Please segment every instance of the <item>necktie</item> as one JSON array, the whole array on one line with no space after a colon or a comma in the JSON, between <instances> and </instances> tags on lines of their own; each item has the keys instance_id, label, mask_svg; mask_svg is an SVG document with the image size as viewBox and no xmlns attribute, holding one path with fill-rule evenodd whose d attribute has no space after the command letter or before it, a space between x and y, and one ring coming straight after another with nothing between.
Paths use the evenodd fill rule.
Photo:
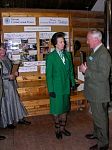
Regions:
<instances>
[{"instance_id":1,"label":"necktie","mask_svg":"<svg viewBox=\"0 0 112 150\"><path fill-rule=\"evenodd\" d=\"M59 51L59 55L63 63L65 64L65 59L64 55L62 51Z\"/></svg>"},{"instance_id":2,"label":"necktie","mask_svg":"<svg viewBox=\"0 0 112 150\"><path fill-rule=\"evenodd\" d=\"M93 55L95 53L93 48L92 50L91 48L91 52L90 55Z\"/></svg>"}]
</instances>

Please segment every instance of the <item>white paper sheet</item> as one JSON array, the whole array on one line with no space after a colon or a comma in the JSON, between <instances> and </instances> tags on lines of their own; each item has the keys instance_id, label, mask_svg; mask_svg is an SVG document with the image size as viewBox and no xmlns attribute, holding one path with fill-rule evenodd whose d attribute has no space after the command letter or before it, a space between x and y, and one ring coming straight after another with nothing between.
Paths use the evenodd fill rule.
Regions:
<instances>
[{"instance_id":1,"label":"white paper sheet","mask_svg":"<svg viewBox=\"0 0 112 150\"><path fill-rule=\"evenodd\" d=\"M51 27L49 26L25 26L24 29L24 31L51 31Z\"/></svg>"},{"instance_id":2,"label":"white paper sheet","mask_svg":"<svg viewBox=\"0 0 112 150\"><path fill-rule=\"evenodd\" d=\"M29 55L37 55L37 50L29 50L28 53L29 51Z\"/></svg>"},{"instance_id":3,"label":"white paper sheet","mask_svg":"<svg viewBox=\"0 0 112 150\"><path fill-rule=\"evenodd\" d=\"M7 26L12 25L36 25L36 18L34 17L3 17L3 25L9 25Z\"/></svg>"},{"instance_id":4,"label":"white paper sheet","mask_svg":"<svg viewBox=\"0 0 112 150\"><path fill-rule=\"evenodd\" d=\"M45 74L46 70L46 66L40 66L40 72L41 74Z\"/></svg>"},{"instance_id":5,"label":"white paper sheet","mask_svg":"<svg viewBox=\"0 0 112 150\"><path fill-rule=\"evenodd\" d=\"M36 32L19 32L15 33L4 33L4 39L23 39L36 38Z\"/></svg>"},{"instance_id":6,"label":"white paper sheet","mask_svg":"<svg viewBox=\"0 0 112 150\"><path fill-rule=\"evenodd\" d=\"M29 43L33 44L34 42L34 44L37 43L36 39L28 39L28 43Z\"/></svg>"},{"instance_id":7,"label":"white paper sheet","mask_svg":"<svg viewBox=\"0 0 112 150\"><path fill-rule=\"evenodd\" d=\"M33 66L29 67L19 67L19 72L36 72L37 70L37 66Z\"/></svg>"},{"instance_id":8,"label":"white paper sheet","mask_svg":"<svg viewBox=\"0 0 112 150\"><path fill-rule=\"evenodd\" d=\"M84 74L83 76L82 72L79 71L79 65L77 69L78 71L78 79L84 81ZM84 83L80 84L77 88L77 91L81 91L84 90Z\"/></svg>"},{"instance_id":9,"label":"white paper sheet","mask_svg":"<svg viewBox=\"0 0 112 150\"><path fill-rule=\"evenodd\" d=\"M23 64L25 67L32 66L43 66L47 63L44 61L34 61L30 62L23 62Z\"/></svg>"},{"instance_id":10,"label":"white paper sheet","mask_svg":"<svg viewBox=\"0 0 112 150\"><path fill-rule=\"evenodd\" d=\"M68 26L69 24L69 18L59 17L39 17L39 25L55 25L55 26L57 25L62 26L60 25L64 26Z\"/></svg>"},{"instance_id":11,"label":"white paper sheet","mask_svg":"<svg viewBox=\"0 0 112 150\"><path fill-rule=\"evenodd\" d=\"M19 55L12 55L12 60L14 61L22 59L21 58L21 56Z\"/></svg>"},{"instance_id":12,"label":"white paper sheet","mask_svg":"<svg viewBox=\"0 0 112 150\"><path fill-rule=\"evenodd\" d=\"M54 33L57 33L55 32L40 32L39 34L39 38L42 39L51 39ZM64 32L65 34L65 38L69 38L69 32Z\"/></svg>"}]
</instances>

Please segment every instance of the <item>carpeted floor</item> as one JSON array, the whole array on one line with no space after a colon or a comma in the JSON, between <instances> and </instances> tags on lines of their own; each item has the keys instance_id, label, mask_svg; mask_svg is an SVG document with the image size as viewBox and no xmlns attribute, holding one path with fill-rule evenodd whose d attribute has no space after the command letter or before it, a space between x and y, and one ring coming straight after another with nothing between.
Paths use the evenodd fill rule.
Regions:
<instances>
[{"instance_id":1,"label":"carpeted floor","mask_svg":"<svg viewBox=\"0 0 112 150\"><path fill-rule=\"evenodd\" d=\"M76 112L78 111L70 112L68 116L67 129L73 134L69 137L65 137L64 135L62 140L60 140L56 139L54 132L54 126L53 122L52 117L51 115L46 115L33 117L29 117L28 120L29 120L33 123L30 125L16 125L18 126L14 129L0 129L0 135L4 135L8 138L0 141L0 150L88 150L90 146L94 145L97 142L94 140L87 140L84 136L92 131L92 120L91 115L87 110L83 110L83 111ZM108 150L112 150L112 111L109 115L110 125L110 149Z\"/></svg>"}]
</instances>

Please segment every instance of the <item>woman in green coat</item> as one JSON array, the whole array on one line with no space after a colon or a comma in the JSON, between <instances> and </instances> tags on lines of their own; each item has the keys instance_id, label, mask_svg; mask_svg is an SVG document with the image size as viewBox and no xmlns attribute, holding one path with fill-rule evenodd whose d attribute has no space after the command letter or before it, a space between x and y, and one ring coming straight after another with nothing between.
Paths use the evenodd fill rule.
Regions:
<instances>
[{"instance_id":1,"label":"woman in green coat","mask_svg":"<svg viewBox=\"0 0 112 150\"><path fill-rule=\"evenodd\" d=\"M53 45L55 49L55 50L47 55L46 60L46 77L48 90L50 97L50 113L53 114L55 123L56 133L55 131L57 139L62 139L62 135L70 136L71 134L70 132L65 129L66 122L67 118L67 112L69 111L70 107L70 86L75 87L75 82L73 70L73 66L72 62L71 55L70 53L64 50L65 46L65 37L64 39L65 34L62 32L56 32L52 37L51 42Z\"/></svg>"}]
</instances>

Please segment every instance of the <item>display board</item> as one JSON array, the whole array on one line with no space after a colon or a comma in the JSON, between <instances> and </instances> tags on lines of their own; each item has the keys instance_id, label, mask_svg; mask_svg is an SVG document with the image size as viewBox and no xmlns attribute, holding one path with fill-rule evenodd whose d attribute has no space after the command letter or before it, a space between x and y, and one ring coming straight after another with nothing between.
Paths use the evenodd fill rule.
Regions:
<instances>
[{"instance_id":1,"label":"display board","mask_svg":"<svg viewBox=\"0 0 112 150\"><path fill-rule=\"evenodd\" d=\"M64 32L66 35L67 46L67 50L69 50L69 39L70 35L69 28L70 20L69 13L65 12L66 13L62 13L53 11L46 12L46 10L42 11L33 10L29 10L27 9L26 11L21 9L19 12L19 10L7 11L1 12L1 41L5 43L7 48L7 54L14 64L13 71L17 68L19 63L19 75L17 78L18 85L18 89L17 89L21 100L28 111L29 115L32 116L42 114L47 114L49 111L49 98L47 89L46 84L46 78L45 74L46 66L45 62L46 54L49 53L54 50L53 46L51 44L51 39L52 35L56 32Z\"/></svg>"},{"instance_id":2,"label":"display board","mask_svg":"<svg viewBox=\"0 0 112 150\"><path fill-rule=\"evenodd\" d=\"M67 45L67 49L69 52L69 17L53 16L48 17L44 16L31 16L26 17L26 15L20 16L16 14L16 16L2 16L2 30L3 32L2 36L2 40L5 44L7 49L7 54L14 64L20 64L19 71L20 73L31 72L38 72L41 74L45 74L45 62L46 54L49 53L54 50L54 49L51 44L51 39L52 35L56 32L64 32L66 36L65 35Z\"/></svg>"},{"instance_id":3,"label":"display board","mask_svg":"<svg viewBox=\"0 0 112 150\"><path fill-rule=\"evenodd\" d=\"M6 9L1 11L1 18L2 22L1 27L1 41L8 43L7 41L16 41L21 44L15 45L17 44L11 45L9 44L13 52L16 51L18 53L10 54L9 55L14 62L20 62L16 60L21 60L21 65L19 68L20 73L17 79L19 86L18 91L21 99L27 109L30 116L38 115L43 114L49 114L49 97L46 85L45 72L45 60L46 54L54 50L51 44L51 36L56 32L66 32L66 39L68 43L68 48L66 49L72 51L73 57L74 65L77 71L77 67L80 63L80 51L74 52L74 41L79 40L81 43L81 50L85 51L88 55L88 48L86 42L86 35L89 28L103 28L103 20L104 14L99 12L83 11L53 10L21 9ZM77 92L71 96L71 110L81 110L86 107L86 100L82 92ZM17 50L19 46L21 48ZM11 51L8 52L11 53Z\"/></svg>"}]
</instances>

